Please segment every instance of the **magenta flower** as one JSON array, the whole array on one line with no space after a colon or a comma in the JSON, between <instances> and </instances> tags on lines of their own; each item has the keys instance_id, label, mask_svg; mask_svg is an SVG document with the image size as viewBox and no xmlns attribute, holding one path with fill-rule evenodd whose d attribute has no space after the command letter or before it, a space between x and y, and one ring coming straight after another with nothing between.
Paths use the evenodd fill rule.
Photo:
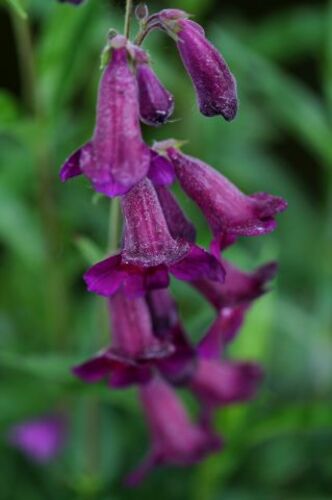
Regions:
<instances>
[{"instance_id":1,"label":"magenta flower","mask_svg":"<svg viewBox=\"0 0 332 500\"><path fill-rule=\"evenodd\" d=\"M128 191L147 174L150 164L150 153L148 148L142 140L139 122L138 94L136 78L129 66L127 48L127 40L118 34L111 42L112 46L111 62L107 65L102 77L99 89L96 126L92 140L83 146L69 157L61 169L60 176L62 181L81 174L89 178L95 190L111 197L124 194Z\"/></svg>"},{"instance_id":2,"label":"magenta flower","mask_svg":"<svg viewBox=\"0 0 332 500\"><path fill-rule=\"evenodd\" d=\"M90 383L97 382L106 378L110 387L116 388L125 387L134 383L143 383L150 379L154 363L173 352L173 348L170 342L163 341L154 336L149 310L144 298L129 299L122 293L118 291L109 301L109 308L111 321L112 347L102 351L91 359L73 369L74 374L86 382Z\"/></svg>"},{"instance_id":3,"label":"magenta flower","mask_svg":"<svg viewBox=\"0 0 332 500\"><path fill-rule=\"evenodd\" d=\"M27 420L12 427L8 434L8 440L11 445L19 449L28 457L34 461L42 464L47 463L54 459L64 445L66 432L66 426L63 418L59 416L51 415L32 420Z\"/></svg>"},{"instance_id":4,"label":"magenta flower","mask_svg":"<svg viewBox=\"0 0 332 500\"><path fill-rule=\"evenodd\" d=\"M203 28L196 23L190 20L185 12L174 9L168 9L160 12L158 16L161 27L177 41L177 46L183 63L191 78L196 91L199 107L202 114L209 117L217 115L221 115L228 121L235 119L238 107L237 92L236 81L223 57L219 52L206 38Z\"/></svg>"},{"instance_id":5,"label":"magenta flower","mask_svg":"<svg viewBox=\"0 0 332 500\"><path fill-rule=\"evenodd\" d=\"M165 88L156 75L150 65L148 55L141 49L135 47L136 76L138 85L138 91L140 115L141 121L150 126L160 126L164 124L168 121L174 110L174 99L170 92Z\"/></svg>"},{"instance_id":6,"label":"magenta flower","mask_svg":"<svg viewBox=\"0 0 332 500\"><path fill-rule=\"evenodd\" d=\"M195 201L202 211L208 222L217 241L223 240L227 236L235 237L242 236L256 236L268 233L274 230L276 226L274 218L276 214L285 210L288 204L281 198L264 193L258 193L248 196L244 194L233 184L218 172L208 165L195 158L185 155L174 147L167 147L168 156L172 162L178 179L185 193ZM162 142L158 147L163 148Z\"/></svg>"},{"instance_id":7,"label":"magenta flower","mask_svg":"<svg viewBox=\"0 0 332 500\"><path fill-rule=\"evenodd\" d=\"M263 376L262 368L257 363L212 360L200 358L193 376L188 387L192 390L202 403L204 409L204 413L208 412L217 407L237 402L244 402L252 398L255 394Z\"/></svg>"},{"instance_id":8,"label":"magenta flower","mask_svg":"<svg viewBox=\"0 0 332 500\"><path fill-rule=\"evenodd\" d=\"M121 287L131 296L139 295L148 290L168 287L170 273L181 280L190 281L204 277L213 280L222 281L224 277L224 272L220 263L214 256L185 240L181 239L174 239L171 235L161 206L156 192L151 182L146 178L122 198L122 207L124 218L124 239L122 252L98 263L88 270L84 277L89 291L105 296L111 296Z\"/></svg>"},{"instance_id":9,"label":"magenta flower","mask_svg":"<svg viewBox=\"0 0 332 500\"><path fill-rule=\"evenodd\" d=\"M172 464L180 466L194 464L210 453L219 450L221 445L220 439L212 433L191 422L182 403L170 386L159 378L155 377L151 382L140 387L141 401L145 415L149 424L152 442L151 451L141 465L128 477L128 483L133 486L137 485L156 465Z\"/></svg>"},{"instance_id":10,"label":"magenta flower","mask_svg":"<svg viewBox=\"0 0 332 500\"><path fill-rule=\"evenodd\" d=\"M274 261L260 267L251 273L242 271L231 264L224 259L221 260L226 273L224 284L220 284L207 280L198 280L191 283L217 310L226 307L234 306L250 302L267 292L267 283L275 277L277 270L277 265Z\"/></svg>"}]
</instances>

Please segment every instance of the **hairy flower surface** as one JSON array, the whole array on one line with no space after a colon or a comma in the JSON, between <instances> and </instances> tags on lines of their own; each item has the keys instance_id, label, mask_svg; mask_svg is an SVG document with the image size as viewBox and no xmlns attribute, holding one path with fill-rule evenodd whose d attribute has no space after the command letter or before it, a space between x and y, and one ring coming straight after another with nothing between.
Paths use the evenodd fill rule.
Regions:
<instances>
[{"instance_id":1,"label":"hairy flower surface","mask_svg":"<svg viewBox=\"0 0 332 500\"><path fill-rule=\"evenodd\" d=\"M184 65L190 76L196 91L199 107L202 114L209 117L217 115L222 115L225 119L229 121L234 119L237 113L238 105L236 82L225 60L219 52L206 38L203 28L196 23L188 19L186 13L173 9L167 9L159 13L159 18L162 28L168 33L176 39L178 50Z\"/></svg>"},{"instance_id":2,"label":"hairy flower surface","mask_svg":"<svg viewBox=\"0 0 332 500\"><path fill-rule=\"evenodd\" d=\"M156 192L150 180L146 178L131 190L127 195L122 198L122 206L124 218L124 240L122 252L95 265L85 274L85 280L90 291L106 296L110 296L121 287L130 295L139 295L148 290L168 287L169 281L169 273L182 280L189 281L205 277L212 280L223 281L224 273L222 266L216 258L200 248L183 239L174 239L171 234Z\"/></svg>"},{"instance_id":3,"label":"hairy flower surface","mask_svg":"<svg viewBox=\"0 0 332 500\"><path fill-rule=\"evenodd\" d=\"M172 162L178 179L185 193L195 201L202 211L207 220L216 239L219 240L228 236L256 236L268 233L274 230L276 226L274 216L286 209L287 204L282 198L264 193L258 193L248 196L243 193L225 177L208 165L197 159L183 154L176 148L170 146L167 150L168 156Z\"/></svg>"},{"instance_id":4,"label":"hairy flower surface","mask_svg":"<svg viewBox=\"0 0 332 500\"><path fill-rule=\"evenodd\" d=\"M136 78L128 63L127 40L118 34L112 41L111 59L104 72L100 84L98 98L96 126L92 140L83 146L69 157L61 169L60 176L63 181L82 173L89 178L95 190L111 197L124 194L128 191L147 174L150 166L150 151L142 140L139 122L138 92Z\"/></svg>"},{"instance_id":5,"label":"hairy flower surface","mask_svg":"<svg viewBox=\"0 0 332 500\"><path fill-rule=\"evenodd\" d=\"M137 485L154 466L166 464L181 465L193 464L200 460L207 454L218 450L221 445L220 439L210 432L191 422L184 406L172 388L160 378L155 377L152 381L140 387L140 395L143 409L149 425L152 442L150 453L140 466L128 479L129 484Z\"/></svg>"}]
</instances>

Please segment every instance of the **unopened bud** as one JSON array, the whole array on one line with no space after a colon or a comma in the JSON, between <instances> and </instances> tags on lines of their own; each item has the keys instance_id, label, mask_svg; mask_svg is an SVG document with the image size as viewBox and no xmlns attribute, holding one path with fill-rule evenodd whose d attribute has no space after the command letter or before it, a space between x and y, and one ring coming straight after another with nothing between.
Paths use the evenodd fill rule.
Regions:
<instances>
[{"instance_id":1,"label":"unopened bud","mask_svg":"<svg viewBox=\"0 0 332 500\"><path fill-rule=\"evenodd\" d=\"M142 3L138 4L135 10L135 14L136 18L139 22L143 22L147 19L149 15L149 11L147 6L145 3Z\"/></svg>"}]
</instances>

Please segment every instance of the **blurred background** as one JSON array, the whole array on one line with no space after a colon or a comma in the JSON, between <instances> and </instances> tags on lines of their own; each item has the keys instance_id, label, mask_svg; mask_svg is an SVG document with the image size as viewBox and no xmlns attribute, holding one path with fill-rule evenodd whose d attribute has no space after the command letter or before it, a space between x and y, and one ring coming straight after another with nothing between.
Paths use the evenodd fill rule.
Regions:
<instances>
[{"instance_id":1,"label":"blurred background","mask_svg":"<svg viewBox=\"0 0 332 500\"><path fill-rule=\"evenodd\" d=\"M137 491L124 489L121 478L138 462L148 446L147 432L136 399L135 389L112 393L103 384L88 387L72 378L69 367L101 348L108 339L103 301L85 292L81 275L106 247L109 201L94 195L87 181L80 178L61 186L58 169L69 153L88 139L93 130L100 55L108 28L122 26L124 1L89 0L79 9L50 0L21 0L29 16L26 22L2 0L0 8L0 40L2 45L0 107L0 252L1 262L0 281L0 500L88 499L101 500L143 499L242 500L305 499L316 500L332 498L332 373L331 300L332 254L332 2L313 0L210 0L148 1L151 12L161 7L180 7L193 14L225 56L237 78L241 105L237 120L229 125L221 119L206 119L197 112L193 90L170 39L155 32L147 42L157 73L176 97L175 120L160 130L145 130L146 140L174 137L190 140L184 151L198 156L220 170L246 192L265 191L287 198L290 209L279 217L278 231L262 238L243 239L227 253L230 259L249 270L269 260L278 259L281 269L271 292L257 302L249 314L246 325L230 351L234 358L260 360L268 376L255 402L220 410L215 423L227 442L224 452L193 468L157 470ZM14 424L59 411L67 420L67 436L58 457L49 464L38 465L8 444L7 433ZM200 339L213 317L213 311L188 285L171 284L179 303L182 317L192 338ZM192 204L183 199L183 207L199 227L199 243L207 245L210 239L204 220Z\"/></svg>"}]
</instances>

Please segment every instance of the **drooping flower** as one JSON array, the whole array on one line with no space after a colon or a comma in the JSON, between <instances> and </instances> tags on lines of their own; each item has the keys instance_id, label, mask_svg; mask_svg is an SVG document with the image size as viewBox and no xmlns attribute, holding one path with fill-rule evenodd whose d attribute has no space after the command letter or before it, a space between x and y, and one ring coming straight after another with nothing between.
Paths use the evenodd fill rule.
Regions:
<instances>
[{"instance_id":1,"label":"drooping flower","mask_svg":"<svg viewBox=\"0 0 332 500\"><path fill-rule=\"evenodd\" d=\"M274 261L260 267L251 273L242 271L224 259L221 260L226 273L224 283L220 284L207 280L198 280L191 283L217 310L227 307L248 303L266 293L267 289L267 283L275 277L277 270L277 265Z\"/></svg>"},{"instance_id":2,"label":"drooping flower","mask_svg":"<svg viewBox=\"0 0 332 500\"><path fill-rule=\"evenodd\" d=\"M128 477L128 483L133 486L137 485L156 465L172 464L180 466L193 464L199 461L208 454L220 450L221 440L211 432L192 423L182 403L172 388L160 378L156 377L148 383L140 387L140 395L143 409L149 425L152 441L151 450L141 465Z\"/></svg>"},{"instance_id":3,"label":"drooping flower","mask_svg":"<svg viewBox=\"0 0 332 500\"><path fill-rule=\"evenodd\" d=\"M189 281L205 277L212 280L222 281L224 272L220 263L214 256L183 239L174 239L171 235L161 206L156 192L150 180L146 178L122 198L122 207L124 218L124 238L122 252L96 264L84 275L89 291L105 296L111 296L121 287L131 296L139 295L148 290L168 287L169 282L169 273L182 280Z\"/></svg>"},{"instance_id":4,"label":"drooping flower","mask_svg":"<svg viewBox=\"0 0 332 500\"><path fill-rule=\"evenodd\" d=\"M227 237L252 236L262 235L273 231L276 226L275 215L287 208L287 204L282 198L264 193L258 193L248 196L243 193L225 177L208 165L199 160L184 154L174 147L169 147L169 142L166 143L168 157L172 162L178 179L182 188L190 198L194 200L201 209L209 224L216 240L221 241ZM161 143L156 147L163 148L163 144Z\"/></svg>"},{"instance_id":5,"label":"drooping flower","mask_svg":"<svg viewBox=\"0 0 332 500\"><path fill-rule=\"evenodd\" d=\"M160 12L158 15L152 16L152 22L155 23L154 17L157 17L162 28L176 40L178 49L183 63L191 78L196 91L199 107L202 114L209 117L217 115L221 115L228 121L233 120L236 115L238 107L237 92L236 81L223 57L219 52L206 38L203 28L196 23L188 19L188 15L183 11L175 9L167 9Z\"/></svg>"},{"instance_id":6,"label":"drooping flower","mask_svg":"<svg viewBox=\"0 0 332 500\"><path fill-rule=\"evenodd\" d=\"M160 126L164 124L168 121L174 110L174 99L172 95L163 85L153 70L149 63L149 59L147 55L143 50L136 47L134 50L136 66L136 75L138 86L139 108L141 121L150 126Z\"/></svg>"},{"instance_id":7,"label":"drooping flower","mask_svg":"<svg viewBox=\"0 0 332 500\"><path fill-rule=\"evenodd\" d=\"M11 445L19 449L29 458L38 463L44 464L49 462L57 456L65 442L66 430L66 425L63 417L56 415L48 415L39 418L22 422L11 427L8 434L8 440Z\"/></svg>"},{"instance_id":8,"label":"drooping flower","mask_svg":"<svg viewBox=\"0 0 332 500\"><path fill-rule=\"evenodd\" d=\"M111 197L124 194L128 191L147 174L150 164L150 151L142 140L139 122L138 92L136 78L129 65L126 38L118 35L111 40L111 59L102 76L99 89L96 125L93 137L90 141L75 152L67 159L61 170L60 175L62 181L81 174L89 178L95 190Z\"/></svg>"},{"instance_id":9,"label":"drooping flower","mask_svg":"<svg viewBox=\"0 0 332 500\"><path fill-rule=\"evenodd\" d=\"M103 379L107 379L109 385L114 388L125 387L134 383L143 383L151 378L154 364L159 360L173 352L173 346L167 340L161 340L154 336L150 313L144 298L128 299L122 292L117 292L108 302L111 321L112 346L99 353L91 359L73 369L74 374L86 382L97 382Z\"/></svg>"}]
</instances>

